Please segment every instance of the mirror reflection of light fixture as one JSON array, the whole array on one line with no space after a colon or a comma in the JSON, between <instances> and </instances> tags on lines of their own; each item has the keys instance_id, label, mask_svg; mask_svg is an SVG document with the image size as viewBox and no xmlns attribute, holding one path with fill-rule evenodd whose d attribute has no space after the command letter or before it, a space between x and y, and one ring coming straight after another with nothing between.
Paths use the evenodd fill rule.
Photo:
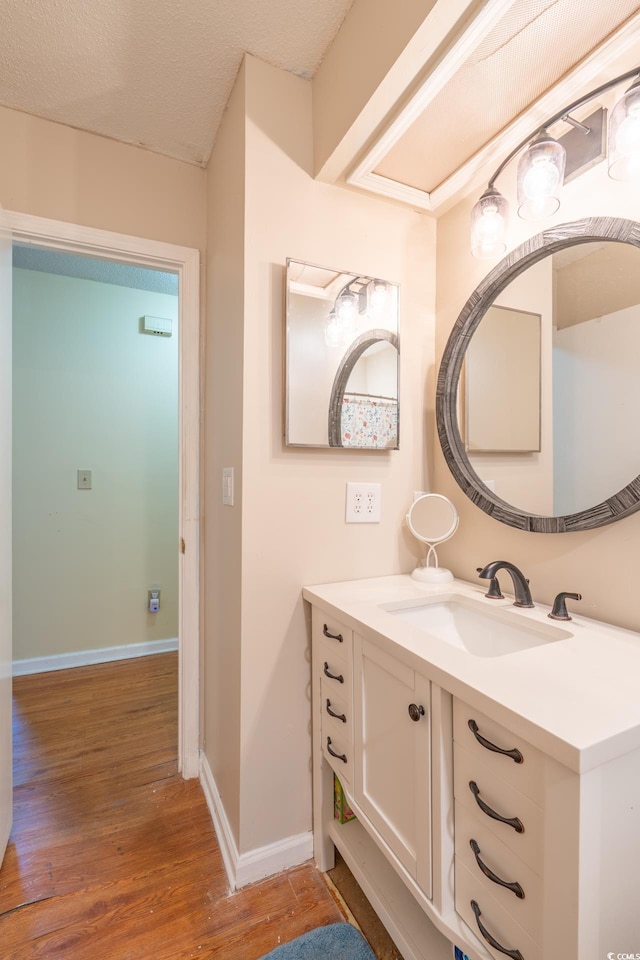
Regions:
<instances>
[{"instance_id":1,"label":"mirror reflection of light fixture","mask_svg":"<svg viewBox=\"0 0 640 960\"><path fill-rule=\"evenodd\" d=\"M327 346L332 347L341 347L344 343L344 331L343 326L337 318L335 310L331 310L325 322L325 330L324 335Z\"/></svg>"},{"instance_id":2,"label":"mirror reflection of light fixture","mask_svg":"<svg viewBox=\"0 0 640 960\"><path fill-rule=\"evenodd\" d=\"M350 289L351 284L348 284L340 293L336 299L335 304L335 312L338 320L346 326L354 324L358 314L359 302L357 294Z\"/></svg>"},{"instance_id":3,"label":"mirror reflection of light fixture","mask_svg":"<svg viewBox=\"0 0 640 960\"><path fill-rule=\"evenodd\" d=\"M478 259L495 259L506 251L507 202L493 184L511 160L525 148L518 165L518 215L525 219L538 220L552 215L560 206L560 193L564 179L565 165L572 168L572 176L601 159L600 132L573 119L570 113L627 79L634 78L634 82L614 107L610 120L608 152L609 174L613 179L627 180L640 175L640 67L636 67L597 88L565 107L517 145L506 157L489 180L487 188L473 208L471 216L471 252ZM560 120L582 130L586 140L591 134L592 144L577 161L560 141L548 135L547 129Z\"/></svg>"},{"instance_id":4,"label":"mirror reflection of light fixture","mask_svg":"<svg viewBox=\"0 0 640 960\"><path fill-rule=\"evenodd\" d=\"M325 340L328 346L333 347L344 346L355 339L361 331L371 325L371 321L388 307L388 284L383 280L355 277L344 286L335 298L334 305L325 322Z\"/></svg>"},{"instance_id":5,"label":"mirror reflection of light fixture","mask_svg":"<svg viewBox=\"0 0 640 960\"><path fill-rule=\"evenodd\" d=\"M388 297L387 282L375 279L370 281L368 285L369 291L369 300L372 311L377 311L382 309L386 306Z\"/></svg>"}]
</instances>

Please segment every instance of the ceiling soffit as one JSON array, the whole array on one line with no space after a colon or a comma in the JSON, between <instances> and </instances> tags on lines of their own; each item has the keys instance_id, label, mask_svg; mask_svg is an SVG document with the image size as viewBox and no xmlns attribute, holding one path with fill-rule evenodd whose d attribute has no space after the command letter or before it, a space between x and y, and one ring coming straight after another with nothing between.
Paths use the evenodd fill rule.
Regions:
<instances>
[{"instance_id":1,"label":"ceiling soffit","mask_svg":"<svg viewBox=\"0 0 640 960\"><path fill-rule=\"evenodd\" d=\"M348 178L348 183L407 202L420 208L434 211L450 203L477 171L496 158L496 163L543 120L571 100L597 85L596 75L635 45L635 60L640 32L640 0L610 0L605 5L598 0L494 0L485 6L463 35L434 68ZM630 67L608 70L611 77Z\"/></svg>"}]
</instances>

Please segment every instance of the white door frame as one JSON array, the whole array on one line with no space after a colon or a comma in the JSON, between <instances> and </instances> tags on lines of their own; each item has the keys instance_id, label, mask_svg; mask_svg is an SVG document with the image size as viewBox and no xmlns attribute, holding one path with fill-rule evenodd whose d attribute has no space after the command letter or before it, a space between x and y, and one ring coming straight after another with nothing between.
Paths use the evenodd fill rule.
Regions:
<instances>
[{"instance_id":1,"label":"white door frame","mask_svg":"<svg viewBox=\"0 0 640 960\"><path fill-rule=\"evenodd\" d=\"M14 240L41 245L68 252L178 273L179 282L179 536L185 545L184 553L179 552L179 721L178 754L179 768L184 778L198 777L199 771L199 675L200 653L199 580L199 542L200 350L199 250L10 211L5 212Z\"/></svg>"}]
</instances>

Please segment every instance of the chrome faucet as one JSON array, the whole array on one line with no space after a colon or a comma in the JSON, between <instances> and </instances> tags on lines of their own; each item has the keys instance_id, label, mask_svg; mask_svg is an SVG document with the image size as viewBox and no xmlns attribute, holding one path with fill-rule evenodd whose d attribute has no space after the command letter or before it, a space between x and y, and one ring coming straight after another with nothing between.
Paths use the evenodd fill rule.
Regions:
<instances>
[{"instance_id":1,"label":"chrome faucet","mask_svg":"<svg viewBox=\"0 0 640 960\"><path fill-rule=\"evenodd\" d=\"M510 575L513 582L515 598L514 605L521 607L534 607L531 596L527 580L519 569L513 564L507 561L499 560L490 563L477 572L480 578L492 580L496 577L497 572L502 569L506 570ZM491 590L485 596L495 596L495 593L491 594Z\"/></svg>"}]
</instances>

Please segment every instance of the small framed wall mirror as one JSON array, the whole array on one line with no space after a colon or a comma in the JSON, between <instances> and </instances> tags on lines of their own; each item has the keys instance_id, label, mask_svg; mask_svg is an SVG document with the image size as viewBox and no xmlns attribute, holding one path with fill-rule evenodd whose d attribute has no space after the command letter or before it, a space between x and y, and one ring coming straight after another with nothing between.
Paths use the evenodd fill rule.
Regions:
<instances>
[{"instance_id":1,"label":"small framed wall mirror","mask_svg":"<svg viewBox=\"0 0 640 960\"><path fill-rule=\"evenodd\" d=\"M289 445L377 450L399 449L399 285L386 280L322 267L287 258L286 275L285 443Z\"/></svg>"}]
</instances>

